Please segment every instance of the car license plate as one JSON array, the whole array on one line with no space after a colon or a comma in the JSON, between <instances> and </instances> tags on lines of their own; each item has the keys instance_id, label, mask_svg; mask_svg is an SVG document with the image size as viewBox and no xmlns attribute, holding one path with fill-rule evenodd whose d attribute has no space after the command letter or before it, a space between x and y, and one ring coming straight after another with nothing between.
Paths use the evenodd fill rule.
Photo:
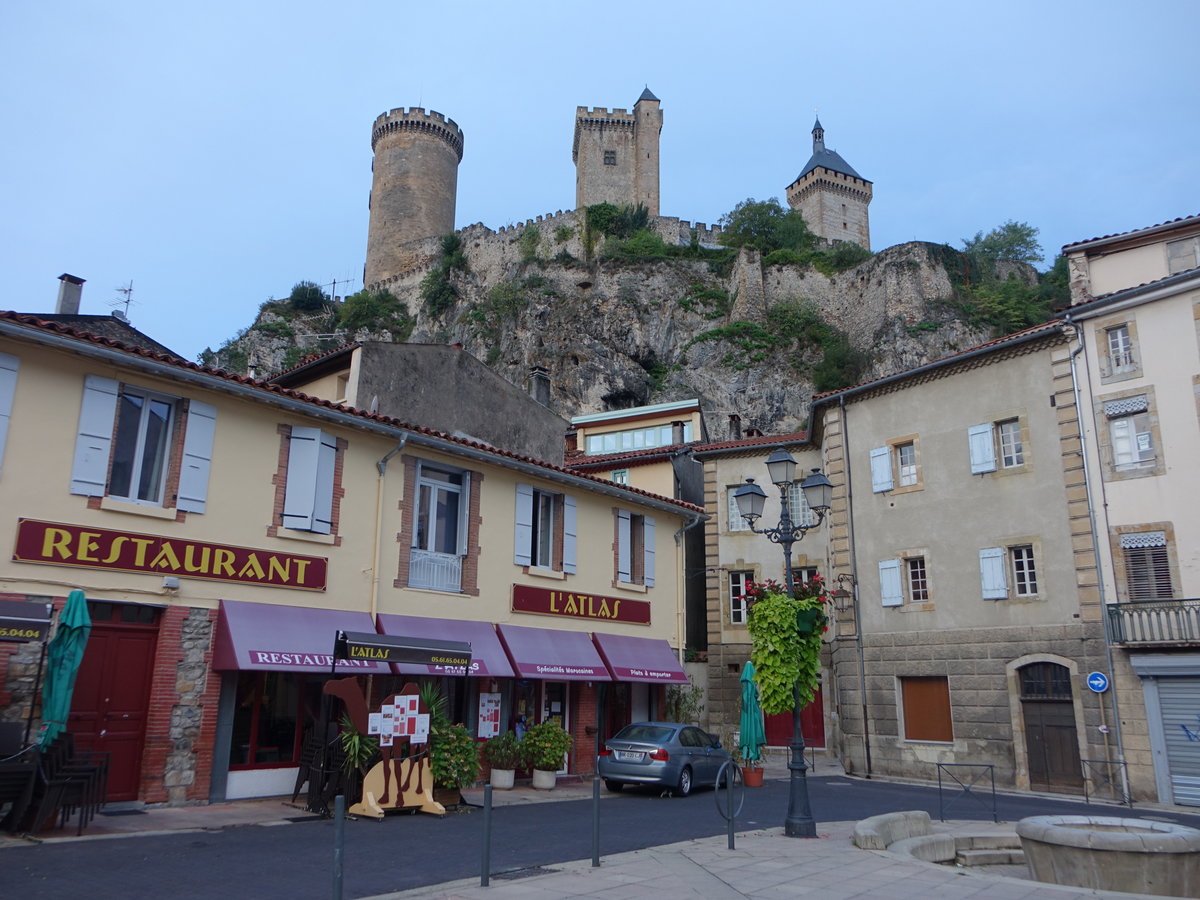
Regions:
<instances>
[{"instance_id":1,"label":"car license plate","mask_svg":"<svg viewBox=\"0 0 1200 900\"><path fill-rule=\"evenodd\" d=\"M627 751L617 750L616 755L617 759L621 761L640 761L644 758L644 753L639 751Z\"/></svg>"}]
</instances>

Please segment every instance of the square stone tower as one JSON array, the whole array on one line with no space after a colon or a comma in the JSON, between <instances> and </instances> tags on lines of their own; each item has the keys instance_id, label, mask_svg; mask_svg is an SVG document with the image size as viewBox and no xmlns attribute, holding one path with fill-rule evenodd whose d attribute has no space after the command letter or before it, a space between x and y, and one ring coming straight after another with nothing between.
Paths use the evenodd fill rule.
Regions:
<instances>
[{"instance_id":1,"label":"square stone tower","mask_svg":"<svg viewBox=\"0 0 1200 900\"><path fill-rule=\"evenodd\" d=\"M813 129L813 154L800 174L786 189L786 198L790 207L800 211L809 228L814 234L832 241L850 241L870 250L868 207L872 198L872 183L863 178L835 151L826 149L824 141L824 130L818 118Z\"/></svg>"},{"instance_id":2,"label":"square stone tower","mask_svg":"<svg viewBox=\"0 0 1200 900\"><path fill-rule=\"evenodd\" d=\"M576 208L581 209L604 201L618 206L643 204L652 216L659 216L659 141L663 120L659 99L646 88L630 113L622 109L577 107L572 155L576 166Z\"/></svg>"}]
</instances>

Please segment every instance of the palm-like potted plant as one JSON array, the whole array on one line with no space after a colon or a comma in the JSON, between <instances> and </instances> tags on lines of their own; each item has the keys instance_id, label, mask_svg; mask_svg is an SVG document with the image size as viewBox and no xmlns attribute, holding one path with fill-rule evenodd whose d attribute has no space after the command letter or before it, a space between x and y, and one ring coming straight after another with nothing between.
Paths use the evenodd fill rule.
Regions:
<instances>
[{"instance_id":1,"label":"palm-like potted plant","mask_svg":"<svg viewBox=\"0 0 1200 900\"><path fill-rule=\"evenodd\" d=\"M515 781L515 771L521 762L521 749L515 733L510 730L488 740L483 746L483 756L490 769L490 781L493 788L505 790L513 788Z\"/></svg>"},{"instance_id":2,"label":"palm-like potted plant","mask_svg":"<svg viewBox=\"0 0 1200 900\"><path fill-rule=\"evenodd\" d=\"M434 797L447 806L457 805L461 798L461 789L472 786L478 776L480 765L477 745L469 730L463 724L451 724L446 712L446 699L434 684L426 684L421 687L421 701L430 712L429 755L435 790Z\"/></svg>"},{"instance_id":3,"label":"palm-like potted plant","mask_svg":"<svg viewBox=\"0 0 1200 900\"><path fill-rule=\"evenodd\" d=\"M556 773L563 765L564 756L573 748L574 739L555 720L549 720L530 727L520 742L521 755L524 765L533 769L533 787L537 789L552 789L556 783Z\"/></svg>"}]
</instances>

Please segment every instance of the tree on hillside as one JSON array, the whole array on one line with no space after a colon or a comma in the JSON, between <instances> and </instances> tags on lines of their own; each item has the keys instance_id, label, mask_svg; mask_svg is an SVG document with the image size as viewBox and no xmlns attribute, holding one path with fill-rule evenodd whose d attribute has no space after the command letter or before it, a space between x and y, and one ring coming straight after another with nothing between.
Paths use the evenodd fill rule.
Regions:
<instances>
[{"instance_id":1,"label":"tree on hillside","mask_svg":"<svg viewBox=\"0 0 1200 900\"><path fill-rule=\"evenodd\" d=\"M1042 261L1044 257L1039 240L1039 229L1026 223L1010 220L985 234L981 231L976 234L974 238L963 239L964 252L990 262L1005 261L1025 263L1031 265Z\"/></svg>"},{"instance_id":2,"label":"tree on hillside","mask_svg":"<svg viewBox=\"0 0 1200 900\"><path fill-rule=\"evenodd\" d=\"M749 198L736 205L734 209L719 220L722 230L719 240L723 246L738 248L745 247L757 250L765 254L781 249L803 251L812 249L816 243L816 237L812 234L799 211L795 210L784 210L778 200L759 201Z\"/></svg>"},{"instance_id":3,"label":"tree on hillside","mask_svg":"<svg viewBox=\"0 0 1200 900\"><path fill-rule=\"evenodd\" d=\"M294 285L287 301L292 308L298 311L319 311L329 302L329 298L318 284L310 281L300 281Z\"/></svg>"}]
</instances>

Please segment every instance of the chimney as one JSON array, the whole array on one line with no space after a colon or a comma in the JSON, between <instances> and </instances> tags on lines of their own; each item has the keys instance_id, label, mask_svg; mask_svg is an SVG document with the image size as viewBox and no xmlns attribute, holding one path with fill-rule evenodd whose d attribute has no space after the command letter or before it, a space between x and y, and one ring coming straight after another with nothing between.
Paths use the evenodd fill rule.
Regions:
<instances>
[{"instance_id":1,"label":"chimney","mask_svg":"<svg viewBox=\"0 0 1200 900\"><path fill-rule=\"evenodd\" d=\"M740 415L735 413L729 414L729 439L735 441L742 439L742 432Z\"/></svg>"},{"instance_id":2,"label":"chimney","mask_svg":"<svg viewBox=\"0 0 1200 900\"><path fill-rule=\"evenodd\" d=\"M673 421L671 424L672 444L676 445L684 443L685 425L684 421Z\"/></svg>"},{"instance_id":3,"label":"chimney","mask_svg":"<svg viewBox=\"0 0 1200 900\"><path fill-rule=\"evenodd\" d=\"M531 366L529 374L529 393L537 402L546 407L550 408L550 382L548 370L541 366Z\"/></svg>"},{"instance_id":4,"label":"chimney","mask_svg":"<svg viewBox=\"0 0 1200 900\"><path fill-rule=\"evenodd\" d=\"M56 314L77 315L79 311L82 287L86 280L66 273L59 276L60 284L56 307Z\"/></svg>"}]
</instances>

